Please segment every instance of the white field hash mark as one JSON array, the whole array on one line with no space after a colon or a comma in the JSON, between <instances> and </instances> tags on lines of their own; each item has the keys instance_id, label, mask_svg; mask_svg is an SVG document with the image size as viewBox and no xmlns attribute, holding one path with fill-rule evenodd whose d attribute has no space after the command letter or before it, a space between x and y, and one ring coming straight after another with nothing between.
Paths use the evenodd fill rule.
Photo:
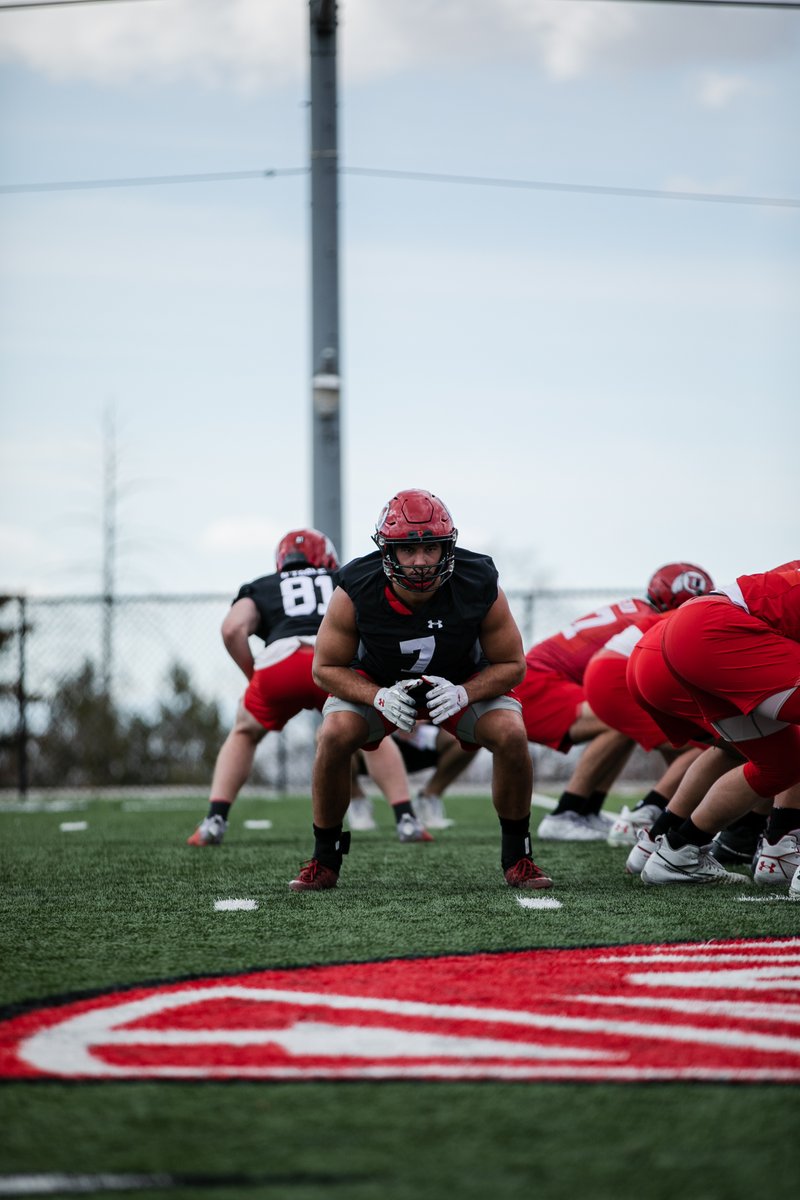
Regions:
<instances>
[{"instance_id":1,"label":"white field hash mark","mask_svg":"<svg viewBox=\"0 0 800 1200\"><path fill-rule=\"evenodd\" d=\"M517 897L517 902L521 907L531 909L560 909L562 906L562 902L554 898L548 897L535 898L529 897Z\"/></svg>"},{"instance_id":2,"label":"white field hash mark","mask_svg":"<svg viewBox=\"0 0 800 1200\"><path fill-rule=\"evenodd\" d=\"M254 910L258 908L258 904L256 900L252 899L244 899L234 898L215 900L214 907L216 911Z\"/></svg>"},{"instance_id":3,"label":"white field hash mark","mask_svg":"<svg viewBox=\"0 0 800 1200\"><path fill-rule=\"evenodd\" d=\"M160 1189L167 1190L179 1184L177 1178L171 1175L111 1174L82 1175L72 1174L18 1174L0 1176L0 1197L45 1196L57 1194L89 1194L102 1191L136 1191Z\"/></svg>"},{"instance_id":4,"label":"white field hash mark","mask_svg":"<svg viewBox=\"0 0 800 1200\"><path fill-rule=\"evenodd\" d=\"M248 829L261 830L272 829L272 821L267 819L249 819L244 821L244 827Z\"/></svg>"},{"instance_id":5,"label":"white field hash mark","mask_svg":"<svg viewBox=\"0 0 800 1200\"><path fill-rule=\"evenodd\" d=\"M77 821L73 822L62 822L59 827L61 832L81 832L88 829L88 822L84 821Z\"/></svg>"}]
</instances>

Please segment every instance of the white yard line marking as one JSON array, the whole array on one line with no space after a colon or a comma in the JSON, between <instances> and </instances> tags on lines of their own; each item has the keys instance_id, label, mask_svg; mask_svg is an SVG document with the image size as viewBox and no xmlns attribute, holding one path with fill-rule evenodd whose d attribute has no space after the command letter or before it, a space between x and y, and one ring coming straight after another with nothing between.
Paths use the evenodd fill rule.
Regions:
<instances>
[{"instance_id":1,"label":"white yard line marking","mask_svg":"<svg viewBox=\"0 0 800 1200\"><path fill-rule=\"evenodd\" d=\"M272 829L272 822L267 819L251 819L244 821L244 827L248 829L261 830Z\"/></svg>"},{"instance_id":2,"label":"white yard line marking","mask_svg":"<svg viewBox=\"0 0 800 1200\"><path fill-rule=\"evenodd\" d=\"M110 1174L83 1175L71 1174L20 1174L0 1176L0 1196L16 1197L73 1194L89 1194L102 1191L137 1191L172 1188L178 1184L178 1178L172 1175Z\"/></svg>"},{"instance_id":3,"label":"white yard line marking","mask_svg":"<svg viewBox=\"0 0 800 1200\"><path fill-rule=\"evenodd\" d=\"M790 901L794 897L788 895L766 895L762 896L740 895L736 899L741 902L751 902L758 903L782 901Z\"/></svg>"},{"instance_id":4,"label":"white yard line marking","mask_svg":"<svg viewBox=\"0 0 800 1200\"><path fill-rule=\"evenodd\" d=\"M256 900L252 899L224 899L215 901L214 905L215 911L254 910L258 908L258 904Z\"/></svg>"},{"instance_id":5,"label":"white yard line marking","mask_svg":"<svg viewBox=\"0 0 800 1200\"><path fill-rule=\"evenodd\" d=\"M531 897L517 897L517 902L521 907L531 909L560 909L562 906L562 902L556 899L548 897L535 898Z\"/></svg>"},{"instance_id":6,"label":"white yard line marking","mask_svg":"<svg viewBox=\"0 0 800 1200\"><path fill-rule=\"evenodd\" d=\"M77 821L73 822L64 822L60 823L59 827L62 832L78 832L85 831L88 827L88 822L84 821Z\"/></svg>"},{"instance_id":7,"label":"white yard line marking","mask_svg":"<svg viewBox=\"0 0 800 1200\"><path fill-rule=\"evenodd\" d=\"M558 803L557 799L541 793L533 792L531 805L549 810L553 810Z\"/></svg>"}]
</instances>

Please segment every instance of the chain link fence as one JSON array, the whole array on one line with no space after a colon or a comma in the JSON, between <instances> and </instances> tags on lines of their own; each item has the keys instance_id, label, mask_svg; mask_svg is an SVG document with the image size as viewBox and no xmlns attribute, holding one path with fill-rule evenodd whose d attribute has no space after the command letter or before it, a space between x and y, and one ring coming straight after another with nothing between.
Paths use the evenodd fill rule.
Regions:
<instances>
[{"instance_id":1,"label":"chain link fence","mask_svg":"<svg viewBox=\"0 0 800 1200\"><path fill-rule=\"evenodd\" d=\"M118 596L0 597L0 789L16 792L65 787L152 786L208 787L216 753L232 721L245 680L224 650L219 629L232 597L221 594L156 594ZM508 597L526 648L600 605L633 594L634 589L509 590ZM308 792L317 715L303 712L281 733L267 736L258 749L252 783L275 792ZM566 756L533 746L538 786L566 780L579 749ZM464 783L489 784L491 757L481 750L463 778ZM654 778L661 770L644 755L634 754L622 778Z\"/></svg>"}]
</instances>

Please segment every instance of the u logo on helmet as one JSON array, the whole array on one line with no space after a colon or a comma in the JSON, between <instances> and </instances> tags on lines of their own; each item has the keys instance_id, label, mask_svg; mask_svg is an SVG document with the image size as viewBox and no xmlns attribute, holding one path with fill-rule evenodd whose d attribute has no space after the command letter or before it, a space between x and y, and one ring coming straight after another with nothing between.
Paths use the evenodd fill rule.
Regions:
<instances>
[{"instance_id":1,"label":"u logo on helmet","mask_svg":"<svg viewBox=\"0 0 800 1200\"><path fill-rule=\"evenodd\" d=\"M706 579L699 572L691 571L687 571L676 577L672 584L672 592L676 595L683 591L689 592L693 595L701 595L705 593L707 588Z\"/></svg>"}]
</instances>

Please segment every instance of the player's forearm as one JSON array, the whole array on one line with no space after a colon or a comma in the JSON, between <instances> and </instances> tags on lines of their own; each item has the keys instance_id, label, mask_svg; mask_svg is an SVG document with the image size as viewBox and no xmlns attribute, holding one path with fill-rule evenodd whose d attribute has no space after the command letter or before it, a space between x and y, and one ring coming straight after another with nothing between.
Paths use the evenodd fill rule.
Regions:
<instances>
[{"instance_id":1,"label":"player's forearm","mask_svg":"<svg viewBox=\"0 0 800 1200\"><path fill-rule=\"evenodd\" d=\"M378 690L378 686L348 667L319 665L315 663L313 670L314 680L322 689L339 698L354 703L371 705Z\"/></svg>"},{"instance_id":2,"label":"player's forearm","mask_svg":"<svg viewBox=\"0 0 800 1200\"><path fill-rule=\"evenodd\" d=\"M254 662L247 634L240 629L223 635L226 648L230 656L249 680L254 672Z\"/></svg>"},{"instance_id":3,"label":"player's forearm","mask_svg":"<svg viewBox=\"0 0 800 1200\"><path fill-rule=\"evenodd\" d=\"M464 684L470 702L492 699L505 694L523 680L525 673L524 659L521 665L518 661L491 664Z\"/></svg>"}]
</instances>

